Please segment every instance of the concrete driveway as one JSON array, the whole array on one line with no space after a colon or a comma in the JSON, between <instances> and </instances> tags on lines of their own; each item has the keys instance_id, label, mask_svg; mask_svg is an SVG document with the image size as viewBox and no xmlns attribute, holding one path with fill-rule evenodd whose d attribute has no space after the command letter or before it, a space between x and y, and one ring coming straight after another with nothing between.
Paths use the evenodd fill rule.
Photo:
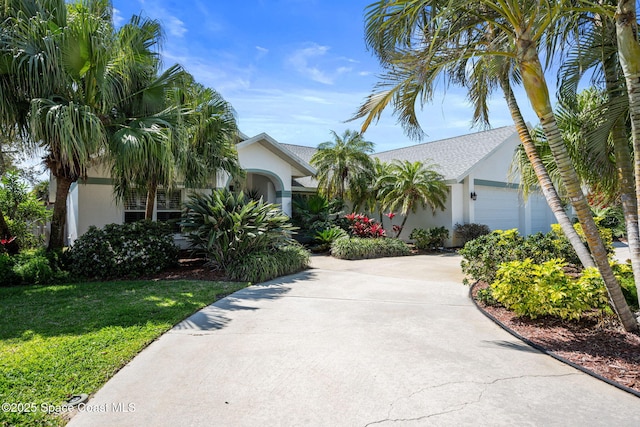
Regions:
<instances>
[{"instance_id":1,"label":"concrete driveway","mask_svg":"<svg viewBox=\"0 0 640 427\"><path fill-rule=\"evenodd\" d=\"M359 426L423 425L640 426L640 399L597 380L540 353L513 338L478 312L467 296L469 289L461 284L460 257L443 255L342 262L328 257L313 257L313 269L237 292L191 317L153 343L115 376L88 403L84 411L74 417L68 426Z\"/></svg>"}]
</instances>

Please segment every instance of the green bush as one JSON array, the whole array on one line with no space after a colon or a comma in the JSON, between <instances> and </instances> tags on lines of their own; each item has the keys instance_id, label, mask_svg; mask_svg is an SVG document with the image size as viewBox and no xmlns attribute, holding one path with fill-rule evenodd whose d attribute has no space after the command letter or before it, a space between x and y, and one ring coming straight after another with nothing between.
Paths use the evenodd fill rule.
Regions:
<instances>
[{"instance_id":1,"label":"green bush","mask_svg":"<svg viewBox=\"0 0 640 427\"><path fill-rule=\"evenodd\" d=\"M307 268L309 263L309 252L299 244L295 243L291 243L274 249L269 251L261 251L252 253L245 257L232 262L227 268L226 273L229 280L236 281L258 283L282 276L299 272Z\"/></svg>"},{"instance_id":2,"label":"green bush","mask_svg":"<svg viewBox=\"0 0 640 427\"><path fill-rule=\"evenodd\" d=\"M566 264L563 260L553 259L540 264L536 264L528 258L523 261L514 261L505 263L498 269L495 281L491 284L492 296L500 303L520 316L526 316L533 319L545 315L559 317L563 319L579 319L583 312L594 309L604 310L608 308L608 296L596 269L586 269L578 280L569 277L564 271Z\"/></svg>"},{"instance_id":3,"label":"green bush","mask_svg":"<svg viewBox=\"0 0 640 427\"><path fill-rule=\"evenodd\" d=\"M466 243L459 253L463 258L461 262L462 271L465 275L469 276L474 280L491 283L495 280L495 276L500 264L526 258L523 256L524 239L515 228L507 231L497 230L485 235L479 237ZM469 280L465 278L464 283L469 285Z\"/></svg>"},{"instance_id":4,"label":"green bush","mask_svg":"<svg viewBox=\"0 0 640 427\"><path fill-rule=\"evenodd\" d=\"M454 235L462 240L463 247L466 243L479 237L490 233L491 231L487 225L483 224L472 223L466 224L462 224L456 223L454 227Z\"/></svg>"},{"instance_id":5,"label":"green bush","mask_svg":"<svg viewBox=\"0 0 640 427\"><path fill-rule=\"evenodd\" d=\"M247 200L242 193L235 194L225 190L214 190L210 195L192 194L185 206L181 224L192 249L203 253L218 268L225 270L234 263L245 258L254 253L264 253L274 247L294 242L291 236L294 228L289 221L289 217L282 212L278 206L260 201Z\"/></svg>"},{"instance_id":6,"label":"green bush","mask_svg":"<svg viewBox=\"0 0 640 427\"><path fill-rule=\"evenodd\" d=\"M37 250L26 250L16 255L0 254L0 286L32 285L37 284L52 284L68 278L68 272L64 270L55 253L49 253L42 249Z\"/></svg>"},{"instance_id":7,"label":"green bush","mask_svg":"<svg viewBox=\"0 0 640 427\"><path fill-rule=\"evenodd\" d=\"M625 300L632 310L638 310L638 294L631 265L628 263L622 264L616 262L613 266L614 273L619 281Z\"/></svg>"},{"instance_id":8,"label":"green bush","mask_svg":"<svg viewBox=\"0 0 640 427\"><path fill-rule=\"evenodd\" d=\"M410 255L410 249L402 240L394 238L379 238L375 239L367 238L352 237L339 239L334 241L331 248L331 255L337 258L350 260L401 256Z\"/></svg>"},{"instance_id":9,"label":"green bush","mask_svg":"<svg viewBox=\"0 0 640 427\"><path fill-rule=\"evenodd\" d=\"M449 238L449 230L444 227L435 227L424 230L426 229L417 228L411 231L409 238L415 241L415 244L418 249L425 250L437 250L444 247L445 240Z\"/></svg>"},{"instance_id":10,"label":"green bush","mask_svg":"<svg viewBox=\"0 0 640 427\"><path fill-rule=\"evenodd\" d=\"M0 253L0 286L15 286L21 284L21 280L19 276L15 274L13 270L15 262L13 257L5 253Z\"/></svg>"},{"instance_id":11,"label":"green bush","mask_svg":"<svg viewBox=\"0 0 640 427\"><path fill-rule=\"evenodd\" d=\"M22 253L15 258L18 258L13 270L14 272L20 279L23 284L51 284L54 280L55 276L48 259L44 255L35 253L30 254Z\"/></svg>"},{"instance_id":12,"label":"green bush","mask_svg":"<svg viewBox=\"0 0 640 427\"><path fill-rule=\"evenodd\" d=\"M177 263L178 249L174 242L171 225L162 222L140 221L121 225L110 224L101 229L94 226L90 227L88 231L75 241L69 252L72 273L77 276L102 279L128 277L133 277L157 272Z\"/></svg>"}]
</instances>

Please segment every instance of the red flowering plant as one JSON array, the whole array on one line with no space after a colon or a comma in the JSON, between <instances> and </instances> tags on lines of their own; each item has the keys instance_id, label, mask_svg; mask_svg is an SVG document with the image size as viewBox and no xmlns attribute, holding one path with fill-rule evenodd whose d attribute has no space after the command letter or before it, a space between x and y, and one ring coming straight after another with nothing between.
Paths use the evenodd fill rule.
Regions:
<instances>
[{"instance_id":1,"label":"red flowering plant","mask_svg":"<svg viewBox=\"0 0 640 427\"><path fill-rule=\"evenodd\" d=\"M384 228L373 219L366 216L367 215L352 213L344 216L348 222L350 231L353 236L365 238L374 238L385 237L386 234Z\"/></svg>"},{"instance_id":2,"label":"red flowering plant","mask_svg":"<svg viewBox=\"0 0 640 427\"><path fill-rule=\"evenodd\" d=\"M402 226L400 225L393 225L393 218L398 215L393 212L388 212L390 213L384 214L391 220L392 228L393 232L394 232L396 237L398 237L400 234L402 230Z\"/></svg>"}]
</instances>

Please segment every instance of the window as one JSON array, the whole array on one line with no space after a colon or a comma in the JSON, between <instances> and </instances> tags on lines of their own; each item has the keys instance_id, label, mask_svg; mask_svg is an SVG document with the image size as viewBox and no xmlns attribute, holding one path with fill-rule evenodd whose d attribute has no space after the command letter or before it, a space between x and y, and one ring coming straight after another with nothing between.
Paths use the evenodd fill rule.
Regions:
<instances>
[{"instance_id":1,"label":"window","mask_svg":"<svg viewBox=\"0 0 640 427\"><path fill-rule=\"evenodd\" d=\"M181 216L181 191L173 191L169 192L164 190L158 190L156 197L156 204L154 214L154 220L162 222L173 222L173 227L175 232L179 232L179 227L178 222ZM145 219L146 196L146 192L134 192L127 197L125 203L124 222L128 223Z\"/></svg>"}]
</instances>

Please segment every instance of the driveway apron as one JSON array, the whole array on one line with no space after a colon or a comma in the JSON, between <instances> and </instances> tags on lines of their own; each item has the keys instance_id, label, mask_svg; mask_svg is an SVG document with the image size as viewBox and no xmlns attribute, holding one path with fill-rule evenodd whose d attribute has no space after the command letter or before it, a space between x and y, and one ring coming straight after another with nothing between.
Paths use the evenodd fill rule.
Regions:
<instances>
[{"instance_id":1,"label":"driveway apron","mask_svg":"<svg viewBox=\"0 0 640 427\"><path fill-rule=\"evenodd\" d=\"M593 378L532 349L493 324L474 307L462 282L458 255L421 256L355 261L343 261L321 256L312 257L313 269L241 290L195 314L158 339L119 372L72 419L69 426L358 426L425 425L640 426L640 399Z\"/></svg>"}]
</instances>

